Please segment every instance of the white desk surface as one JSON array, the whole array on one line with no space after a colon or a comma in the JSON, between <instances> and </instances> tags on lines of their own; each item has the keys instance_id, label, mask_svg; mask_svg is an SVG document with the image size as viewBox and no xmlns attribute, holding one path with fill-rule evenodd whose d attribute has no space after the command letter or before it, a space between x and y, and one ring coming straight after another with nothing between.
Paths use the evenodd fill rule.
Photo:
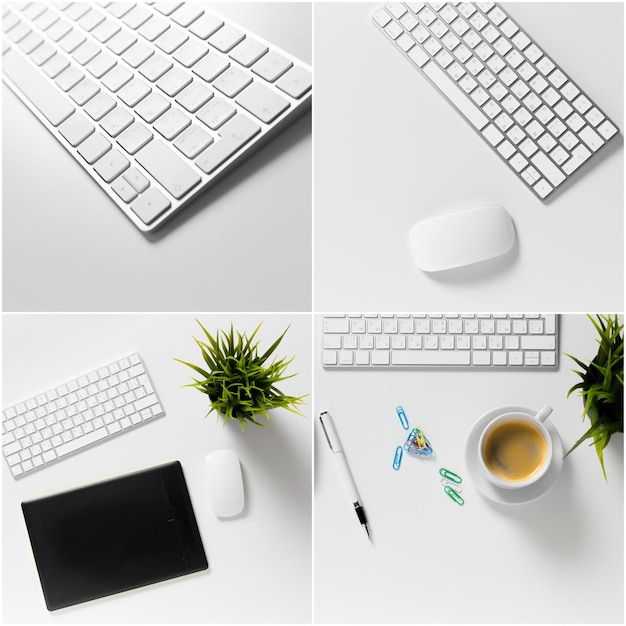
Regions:
<instances>
[{"instance_id":1,"label":"white desk surface","mask_svg":"<svg viewBox=\"0 0 626 626\"><path fill-rule=\"evenodd\" d=\"M545 403L555 408L551 419L567 451L589 426L582 422L580 397L566 398L567 390L580 379L570 371L575 364L562 355L558 371L393 371L315 370L314 610L316 622L388 623L540 623L624 623L624 500L623 436L614 437L605 451L608 485L604 480L594 449L583 445L565 459L559 479L550 491L534 502L514 506L495 503L481 495L469 476L465 458L466 437L475 421L494 407L515 405L538 409ZM367 540L350 505L317 417L325 409L332 415L370 524L372 543ZM585 359L596 355L595 332L585 315L561 316L561 350ZM426 460L404 455L399 472L391 469L395 448L407 439L394 408L403 405L411 426L421 425L435 450L436 459ZM444 466L463 477L464 506L456 505L443 491L438 470ZM316 334L322 324L316 319Z\"/></svg>"},{"instance_id":2,"label":"white desk surface","mask_svg":"<svg viewBox=\"0 0 626 626\"><path fill-rule=\"evenodd\" d=\"M3 294L5 311L286 311L308 311L311 307L311 113L306 113L153 235L142 235L7 87L3 85ZM223 2L214 4L217 11L311 64L312 12L310 3L241 3ZM281 289L268 289L270 285L281 285Z\"/></svg>"},{"instance_id":3,"label":"white desk surface","mask_svg":"<svg viewBox=\"0 0 626 626\"><path fill-rule=\"evenodd\" d=\"M548 203L542 203L501 161L462 117L376 29L371 18L378 5L359 3L317 3L314 8L315 52L315 181L315 307L316 311L411 310L550 310L557 311L622 310L624 298L623 134ZM505 8L607 113L623 132L623 3L506 3ZM422 273L414 264L407 241L410 228L423 218L488 203L502 204L514 218L519 245L508 255L486 264L434 274Z\"/></svg>"},{"instance_id":4,"label":"white desk surface","mask_svg":"<svg viewBox=\"0 0 626 626\"><path fill-rule=\"evenodd\" d=\"M84 451L18 481L12 479L2 459L3 549L2 623L252 623L311 622L311 475L312 419L281 411L275 412L273 426L245 431L216 423L215 414L205 420L207 405L204 395L186 386L192 370L173 360L173 356L198 363L201 355L191 336L202 337L193 316L184 315L4 316L3 407L31 396L134 351L141 353L166 412L164 417ZM181 461L210 567L206 571L50 613L46 609L21 510L21 502L174 460ZM198 316L208 329L229 328L232 319L236 329L250 332L264 319L258 337L266 348L291 323L277 356L295 357L290 372L300 372L280 387L287 393L300 396L311 392L311 317L300 315ZM246 500L244 512L234 519L219 520L213 513L208 496L204 459L211 450L232 448L241 460ZM302 411L309 416L308 403Z\"/></svg>"}]
</instances>

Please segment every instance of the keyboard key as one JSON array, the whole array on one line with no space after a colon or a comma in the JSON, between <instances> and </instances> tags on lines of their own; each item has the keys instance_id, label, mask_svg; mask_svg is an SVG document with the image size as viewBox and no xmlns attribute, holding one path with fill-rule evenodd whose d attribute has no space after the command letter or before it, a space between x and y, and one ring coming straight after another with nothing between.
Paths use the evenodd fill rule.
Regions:
<instances>
[{"instance_id":1,"label":"keyboard key","mask_svg":"<svg viewBox=\"0 0 626 626\"><path fill-rule=\"evenodd\" d=\"M129 182L133 187L137 193L141 193L147 189L149 185L149 180L136 168L132 167L125 171L122 177Z\"/></svg>"},{"instance_id":2,"label":"keyboard key","mask_svg":"<svg viewBox=\"0 0 626 626\"><path fill-rule=\"evenodd\" d=\"M229 57L245 67L248 68L265 54L268 52L268 47L250 37L248 37L231 50Z\"/></svg>"},{"instance_id":3,"label":"keyboard key","mask_svg":"<svg viewBox=\"0 0 626 626\"><path fill-rule=\"evenodd\" d=\"M159 190L154 187L150 187L145 193L141 194L137 200L131 206L132 211L141 219L144 224L148 225L155 221L157 218L170 208L171 203Z\"/></svg>"},{"instance_id":4,"label":"keyboard key","mask_svg":"<svg viewBox=\"0 0 626 626\"><path fill-rule=\"evenodd\" d=\"M190 68L209 52L207 47L199 42L194 40L190 40L184 44L174 53L173 58L175 59L185 67Z\"/></svg>"},{"instance_id":5,"label":"keyboard key","mask_svg":"<svg viewBox=\"0 0 626 626\"><path fill-rule=\"evenodd\" d=\"M100 87L93 81L87 78L85 78L78 83L69 93L70 98L76 102L80 106L85 104L93 97L100 92Z\"/></svg>"},{"instance_id":6,"label":"keyboard key","mask_svg":"<svg viewBox=\"0 0 626 626\"><path fill-rule=\"evenodd\" d=\"M584 141L591 150L595 152L605 143L603 139L589 126L585 126L579 133L580 138Z\"/></svg>"},{"instance_id":7,"label":"keyboard key","mask_svg":"<svg viewBox=\"0 0 626 626\"><path fill-rule=\"evenodd\" d=\"M88 164L93 164L111 148L111 144L101 133L93 133L84 141L82 143L78 149L79 154L83 157Z\"/></svg>"},{"instance_id":8,"label":"keyboard key","mask_svg":"<svg viewBox=\"0 0 626 626\"><path fill-rule=\"evenodd\" d=\"M71 146L76 147L95 130L94 125L81 113L76 112L59 126L59 132L68 142Z\"/></svg>"},{"instance_id":9,"label":"keyboard key","mask_svg":"<svg viewBox=\"0 0 626 626\"><path fill-rule=\"evenodd\" d=\"M473 126L480 130L486 126L489 120L473 103L470 99L465 96L463 92L459 91L454 82L434 63L429 63L422 69L426 74L458 108Z\"/></svg>"},{"instance_id":10,"label":"keyboard key","mask_svg":"<svg viewBox=\"0 0 626 626\"><path fill-rule=\"evenodd\" d=\"M307 70L298 66L290 69L277 80L276 85L277 87L292 97L298 99L300 98L311 89L312 83L311 73Z\"/></svg>"},{"instance_id":11,"label":"keyboard key","mask_svg":"<svg viewBox=\"0 0 626 626\"><path fill-rule=\"evenodd\" d=\"M471 352L456 352L444 351L438 352L432 351L427 353L423 351L400 351L392 353L391 361L393 365L469 365Z\"/></svg>"},{"instance_id":12,"label":"keyboard key","mask_svg":"<svg viewBox=\"0 0 626 626\"><path fill-rule=\"evenodd\" d=\"M131 80L124 86L118 94L118 97L126 104L130 107L134 107L146 96L152 91L152 88L143 81L136 78Z\"/></svg>"},{"instance_id":13,"label":"keyboard key","mask_svg":"<svg viewBox=\"0 0 626 626\"><path fill-rule=\"evenodd\" d=\"M156 138L135 155L137 162L141 165L170 193L177 199L182 197L194 187L199 184L201 180L200 176L169 148Z\"/></svg>"},{"instance_id":14,"label":"keyboard key","mask_svg":"<svg viewBox=\"0 0 626 626\"><path fill-rule=\"evenodd\" d=\"M137 197L137 192L134 188L123 176L119 176L113 183L111 187L115 192L124 202L129 203Z\"/></svg>"},{"instance_id":15,"label":"keyboard key","mask_svg":"<svg viewBox=\"0 0 626 626\"><path fill-rule=\"evenodd\" d=\"M157 80L172 68L173 64L169 59L161 55L153 55L144 63L142 65L139 70L140 74L146 78L151 82L153 82Z\"/></svg>"},{"instance_id":16,"label":"keyboard key","mask_svg":"<svg viewBox=\"0 0 626 626\"><path fill-rule=\"evenodd\" d=\"M289 102L277 95L270 89L259 83L255 83L246 88L236 99L236 102L264 123L269 124L284 111L291 106Z\"/></svg>"},{"instance_id":17,"label":"keyboard key","mask_svg":"<svg viewBox=\"0 0 626 626\"><path fill-rule=\"evenodd\" d=\"M236 108L220 98L216 97L210 100L197 114L198 119L208 126L213 130L217 130L221 126L228 120L236 114Z\"/></svg>"},{"instance_id":18,"label":"keyboard key","mask_svg":"<svg viewBox=\"0 0 626 626\"><path fill-rule=\"evenodd\" d=\"M171 140L175 137L191 124L191 120L177 109L171 109L161 116L154 126L154 129L162 135L165 139Z\"/></svg>"},{"instance_id":19,"label":"keyboard key","mask_svg":"<svg viewBox=\"0 0 626 626\"><path fill-rule=\"evenodd\" d=\"M193 73L194 73L207 82L211 82L231 65L227 60L222 58L217 55L210 55L205 57L192 68Z\"/></svg>"},{"instance_id":20,"label":"keyboard key","mask_svg":"<svg viewBox=\"0 0 626 626\"><path fill-rule=\"evenodd\" d=\"M115 108L116 104L115 100L112 97L105 93L99 93L88 102L84 109L84 110L93 120L98 121Z\"/></svg>"},{"instance_id":21,"label":"keyboard key","mask_svg":"<svg viewBox=\"0 0 626 626\"><path fill-rule=\"evenodd\" d=\"M135 109L135 111L145 122L152 123L161 115L171 107L170 102L158 93L151 93L140 102Z\"/></svg>"},{"instance_id":22,"label":"keyboard key","mask_svg":"<svg viewBox=\"0 0 626 626\"><path fill-rule=\"evenodd\" d=\"M153 138L153 134L142 124L137 122L134 123L118 137L117 141L122 148L129 154L134 155L137 151L148 143Z\"/></svg>"},{"instance_id":23,"label":"keyboard key","mask_svg":"<svg viewBox=\"0 0 626 626\"><path fill-rule=\"evenodd\" d=\"M244 34L236 28L227 24L215 32L212 36L208 38L208 43L223 53L229 52L233 47L245 38Z\"/></svg>"},{"instance_id":24,"label":"keyboard key","mask_svg":"<svg viewBox=\"0 0 626 626\"><path fill-rule=\"evenodd\" d=\"M100 125L110 136L115 137L121 133L125 129L133 123L134 118L124 107L116 107L100 121Z\"/></svg>"},{"instance_id":25,"label":"keyboard key","mask_svg":"<svg viewBox=\"0 0 626 626\"><path fill-rule=\"evenodd\" d=\"M79 438L70 440L61 445L57 446L55 449L56 455L60 458L94 443L108 436L106 429L102 428L94 431Z\"/></svg>"},{"instance_id":26,"label":"keyboard key","mask_svg":"<svg viewBox=\"0 0 626 626\"><path fill-rule=\"evenodd\" d=\"M176 102L179 104L189 112L194 113L211 98L213 97L213 92L207 87L200 82L196 81L186 87L176 98Z\"/></svg>"},{"instance_id":27,"label":"keyboard key","mask_svg":"<svg viewBox=\"0 0 626 626\"><path fill-rule=\"evenodd\" d=\"M259 59L251 68L254 73L269 82L274 82L291 67L293 66L293 63L288 59L277 52L271 50Z\"/></svg>"},{"instance_id":28,"label":"keyboard key","mask_svg":"<svg viewBox=\"0 0 626 626\"><path fill-rule=\"evenodd\" d=\"M133 78L133 74L132 71L125 67L118 65L104 76L102 81L103 85L113 92L117 92Z\"/></svg>"},{"instance_id":29,"label":"keyboard key","mask_svg":"<svg viewBox=\"0 0 626 626\"><path fill-rule=\"evenodd\" d=\"M161 77L156 84L162 90L169 96L174 96L177 94L192 81L191 76L186 72L178 68L174 68Z\"/></svg>"},{"instance_id":30,"label":"keyboard key","mask_svg":"<svg viewBox=\"0 0 626 626\"><path fill-rule=\"evenodd\" d=\"M557 166L542 152L536 152L530 159L533 164L546 178L553 186L557 186L565 180L565 176Z\"/></svg>"},{"instance_id":31,"label":"keyboard key","mask_svg":"<svg viewBox=\"0 0 626 626\"><path fill-rule=\"evenodd\" d=\"M242 114L238 114L223 125L219 131L220 140L211 145L201 153L195 163L201 170L208 174L212 173L216 169L233 154L260 132L260 127Z\"/></svg>"},{"instance_id":32,"label":"keyboard key","mask_svg":"<svg viewBox=\"0 0 626 626\"><path fill-rule=\"evenodd\" d=\"M129 161L124 157L120 151L113 149L108 152L96 162L94 169L101 177L106 182L111 182L125 170L130 166Z\"/></svg>"},{"instance_id":33,"label":"keyboard key","mask_svg":"<svg viewBox=\"0 0 626 626\"><path fill-rule=\"evenodd\" d=\"M206 14L193 22L190 27L190 31L199 38L205 40L223 26L224 23L219 17Z\"/></svg>"},{"instance_id":34,"label":"keyboard key","mask_svg":"<svg viewBox=\"0 0 626 626\"><path fill-rule=\"evenodd\" d=\"M75 111L75 107L54 89L49 83L15 52L10 50L2 58L2 69L6 76L15 84L34 107L54 126L58 126Z\"/></svg>"},{"instance_id":35,"label":"keyboard key","mask_svg":"<svg viewBox=\"0 0 626 626\"><path fill-rule=\"evenodd\" d=\"M232 66L221 74L213 83L213 86L223 94L231 98L235 97L241 90L252 82L252 80L247 73L236 67Z\"/></svg>"},{"instance_id":36,"label":"keyboard key","mask_svg":"<svg viewBox=\"0 0 626 626\"><path fill-rule=\"evenodd\" d=\"M179 136L174 142L174 146L184 154L188 158L193 159L209 145L213 142L213 137L207 132L197 125L192 125Z\"/></svg>"}]
</instances>

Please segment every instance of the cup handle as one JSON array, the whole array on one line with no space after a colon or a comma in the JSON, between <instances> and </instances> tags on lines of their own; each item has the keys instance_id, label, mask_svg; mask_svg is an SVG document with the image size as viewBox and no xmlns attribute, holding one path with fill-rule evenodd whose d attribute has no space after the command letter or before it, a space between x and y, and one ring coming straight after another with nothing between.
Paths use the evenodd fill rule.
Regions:
<instances>
[{"instance_id":1,"label":"cup handle","mask_svg":"<svg viewBox=\"0 0 626 626\"><path fill-rule=\"evenodd\" d=\"M545 420L553 411L552 407L548 406L549 405L544 405L537 413L534 417L537 420L541 422L545 421Z\"/></svg>"}]
</instances>

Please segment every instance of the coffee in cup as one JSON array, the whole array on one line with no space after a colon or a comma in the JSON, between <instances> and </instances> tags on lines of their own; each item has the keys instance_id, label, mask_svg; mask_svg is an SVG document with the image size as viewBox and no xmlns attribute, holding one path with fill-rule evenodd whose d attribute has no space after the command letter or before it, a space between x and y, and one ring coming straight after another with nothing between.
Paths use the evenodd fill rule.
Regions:
<instances>
[{"instance_id":1,"label":"coffee in cup","mask_svg":"<svg viewBox=\"0 0 626 626\"><path fill-rule=\"evenodd\" d=\"M535 415L531 412L520 412L505 413L496 417L486 426L479 440L479 457L486 475L492 482L501 487L510 488L526 486L535 482L544 474L548 467L552 456L552 441L542 421L553 411L550 407L545 407Z\"/></svg>"}]
</instances>

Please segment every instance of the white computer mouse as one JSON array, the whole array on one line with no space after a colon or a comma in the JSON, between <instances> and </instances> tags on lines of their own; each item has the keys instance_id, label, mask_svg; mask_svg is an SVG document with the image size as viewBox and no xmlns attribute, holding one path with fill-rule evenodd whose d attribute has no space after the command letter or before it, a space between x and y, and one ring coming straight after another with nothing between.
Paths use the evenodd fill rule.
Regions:
<instances>
[{"instance_id":1,"label":"white computer mouse","mask_svg":"<svg viewBox=\"0 0 626 626\"><path fill-rule=\"evenodd\" d=\"M493 203L429 218L416 223L411 229L409 237L410 248L415 262L420 269L427 272L435 272L465 266L498 257L508 252L515 244L515 229L512 218L502 206Z\"/></svg>"},{"instance_id":2,"label":"white computer mouse","mask_svg":"<svg viewBox=\"0 0 626 626\"><path fill-rule=\"evenodd\" d=\"M223 449L213 451L206 457L207 475L210 501L214 512L219 517L230 517L238 515L244 508L244 494L243 481L240 462L236 453L231 450Z\"/></svg>"}]
</instances>

